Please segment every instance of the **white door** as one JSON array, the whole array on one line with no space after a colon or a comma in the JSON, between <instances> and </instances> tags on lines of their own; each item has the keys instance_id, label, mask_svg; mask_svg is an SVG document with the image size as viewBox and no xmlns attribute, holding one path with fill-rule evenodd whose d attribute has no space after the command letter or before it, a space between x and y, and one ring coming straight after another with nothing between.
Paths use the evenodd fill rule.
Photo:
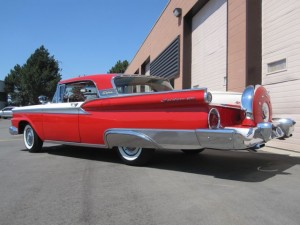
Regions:
<instances>
[{"instance_id":1,"label":"white door","mask_svg":"<svg viewBox=\"0 0 300 225\"><path fill-rule=\"evenodd\" d=\"M211 0L192 18L192 87L206 87L210 90L221 91L226 91L226 80L227 48L227 0Z\"/></svg>"},{"instance_id":2,"label":"white door","mask_svg":"<svg viewBox=\"0 0 300 225\"><path fill-rule=\"evenodd\" d=\"M262 3L262 83L270 92L273 108L273 117L285 117L294 119L297 122L293 137L288 139L283 142L279 140L269 142L269 146L300 151L300 65L300 0L263 0Z\"/></svg>"}]
</instances>

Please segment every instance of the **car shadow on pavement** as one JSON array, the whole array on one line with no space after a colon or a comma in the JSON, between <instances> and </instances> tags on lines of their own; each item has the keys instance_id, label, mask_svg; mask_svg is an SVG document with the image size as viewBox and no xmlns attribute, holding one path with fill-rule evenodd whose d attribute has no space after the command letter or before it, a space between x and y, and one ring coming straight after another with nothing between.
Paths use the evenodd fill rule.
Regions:
<instances>
[{"instance_id":1,"label":"car shadow on pavement","mask_svg":"<svg viewBox=\"0 0 300 225\"><path fill-rule=\"evenodd\" d=\"M296 165L300 165L300 158L284 155L265 153L262 152L258 153L243 151L230 151L210 150L206 150L197 155L185 155L180 152L173 152L161 151L150 166L155 168L173 170L184 172L213 176L216 178L248 182L261 182L278 175L291 175L291 172L287 170Z\"/></svg>"},{"instance_id":2,"label":"car shadow on pavement","mask_svg":"<svg viewBox=\"0 0 300 225\"><path fill-rule=\"evenodd\" d=\"M212 176L216 178L223 179L247 182L261 182L278 175L292 175L290 171L288 172L287 170L300 163L300 158L296 157L291 157L286 155L274 154L261 152L257 153L253 153L245 151L230 151L206 150L199 154L195 155L186 154L178 150L157 150L152 161L147 164L144 168L152 168L164 170L169 170L181 172ZM112 150L58 145L57 146L43 147L43 153L54 155L77 158L102 162L116 163L122 165L122 163L118 156L116 151Z\"/></svg>"}]
</instances>

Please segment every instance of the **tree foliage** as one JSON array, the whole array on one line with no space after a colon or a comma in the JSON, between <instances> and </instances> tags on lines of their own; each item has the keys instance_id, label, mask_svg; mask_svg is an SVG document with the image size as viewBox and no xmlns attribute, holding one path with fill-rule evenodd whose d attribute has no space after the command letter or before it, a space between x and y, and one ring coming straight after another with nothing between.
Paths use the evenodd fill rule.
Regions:
<instances>
[{"instance_id":1,"label":"tree foliage","mask_svg":"<svg viewBox=\"0 0 300 225\"><path fill-rule=\"evenodd\" d=\"M129 64L127 60L121 61L122 60L118 60L116 64L107 72L110 73L124 73L127 68Z\"/></svg>"},{"instance_id":2,"label":"tree foliage","mask_svg":"<svg viewBox=\"0 0 300 225\"><path fill-rule=\"evenodd\" d=\"M22 66L17 64L10 72L5 78L5 91L11 95L12 101L15 105L27 105L38 104L38 96L43 95L50 97L54 94L56 87L57 83L61 80L60 70L58 61L54 59L54 56L50 56L48 50L43 46L39 47L41 48L36 49L34 53L27 59L26 63Z\"/></svg>"}]
</instances>

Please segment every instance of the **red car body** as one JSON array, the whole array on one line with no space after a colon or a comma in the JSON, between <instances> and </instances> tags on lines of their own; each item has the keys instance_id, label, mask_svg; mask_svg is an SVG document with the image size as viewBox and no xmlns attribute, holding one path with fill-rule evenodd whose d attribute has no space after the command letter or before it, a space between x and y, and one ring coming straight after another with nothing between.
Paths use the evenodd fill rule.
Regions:
<instances>
[{"instance_id":1,"label":"red car body","mask_svg":"<svg viewBox=\"0 0 300 225\"><path fill-rule=\"evenodd\" d=\"M295 122L291 119L272 119L272 110L270 98L266 90L261 86L254 87L249 85L242 94L236 93L209 93L206 88L174 91L167 80L158 77L148 76L108 74L102 75L84 76L62 81L58 84L57 91L51 103L34 106L20 107L13 111L12 125L10 129L10 134L19 134L24 133L25 146L33 153L41 150L43 142L50 142L74 145L107 148L117 147L121 157L125 163L133 165L141 165L148 161L153 153L154 149L180 149L190 153L196 153L205 148L225 149L229 150L236 149L257 149L261 147L268 141L274 138L291 137ZM214 102L214 97L219 98L219 102Z\"/></svg>"}]
</instances>

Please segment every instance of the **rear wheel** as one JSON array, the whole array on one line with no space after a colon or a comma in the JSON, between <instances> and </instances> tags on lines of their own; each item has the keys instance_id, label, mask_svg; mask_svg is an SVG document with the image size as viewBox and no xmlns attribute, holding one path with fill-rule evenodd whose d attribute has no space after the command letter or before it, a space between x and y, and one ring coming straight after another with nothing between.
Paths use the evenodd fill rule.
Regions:
<instances>
[{"instance_id":1,"label":"rear wheel","mask_svg":"<svg viewBox=\"0 0 300 225\"><path fill-rule=\"evenodd\" d=\"M154 149L147 149L139 147L127 147L119 146L117 147L119 155L123 162L128 165L141 166L146 164L152 157L154 153Z\"/></svg>"},{"instance_id":2,"label":"rear wheel","mask_svg":"<svg viewBox=\"0 0 300 225\"><path fill-rule=\"evenodd\" d=\"M25 126L23 134L24 138L24 143L29 152L33 152L32 153L36 152L40 152L42 148L43 144L42 140L40 139L32 127L29 124Z\"/></svg>"},{"instance_id":3,"label":"rear wheel","mask_svg":"<svg viewBox=\"0 0 300 225\"><path fill-rule=\"evenodd\" d=\"M187 150L182 150L182 152L186 153L184 154L194 155L199 153L205 150L203 149L193 149L189 150L185 149Z\"/></svg>"}]
</instances>

